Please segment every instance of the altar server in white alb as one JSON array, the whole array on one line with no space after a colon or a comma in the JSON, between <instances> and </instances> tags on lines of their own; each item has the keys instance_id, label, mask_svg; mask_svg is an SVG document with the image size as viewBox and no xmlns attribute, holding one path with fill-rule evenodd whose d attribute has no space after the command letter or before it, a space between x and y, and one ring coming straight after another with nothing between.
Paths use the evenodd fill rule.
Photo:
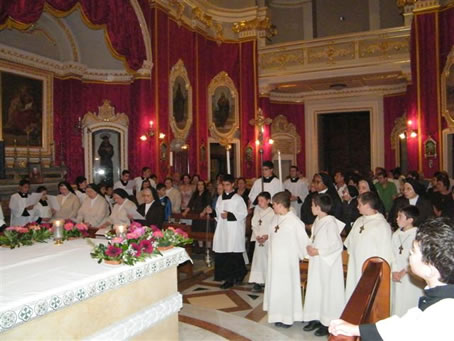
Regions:
<instances>
[{"instance_id":1,"label":"altar server in white alb","mask_svg":"<svg viewBox=\"0 0 454 341\"><path fill-rule=\"evenodd\" d=\"M142 185L145 180L149 180L152 187L155 188L156 188L156 184L154 180L150 178L152 174L151 171L152 170L148 167L143 167L142 170L142 176L136 177L134 180L134 189L136 193L140 192Z\"/></svg>"},{"instance_id":2,"label":"altar server in white alb","mask_svg":"<svg viewBox=\"0 0 454 341\"><path fill-rule=\"evenodd\" d=\"M245 220L248 213L246 205L242 197L234 192L234 178L229 174L224 177L223 182L224 193L217 200L215 208L217 224L213 240L213 250L215 253L215 281L224 281L220 288L226 289L241 283L247 272L243 255L245 251ZM209 213L213 210L208 209Z\"/></svg>"},{"instance_id":3,"label":"altar server in white alb","mask_svg":"<svg viewBox=\"0 0 454 341\"><path fill-rule=\"evenodd\" d=\"M258 196L258 205L255 207L253 216L251 221L252 229L251 241L256 243L255 245L250 274L249 283L254 283L252 291L255 292L261 292L265 284L268 261L268 257L269 237L271 233L271 223L274 217L274 209L270 206L271 198L269 192L261 192Z\"/></svg>"},{"instance_id":4,"label":"altar server in white alb","mask_svg":"<svg viewBox=\"0 0 454 341\"><path fill-rule=\"evenodd\" d=\"M288 328L296 321L303 321L303 311L300 281L300 272L299 261L304 259L306 255L306 248L309 243L309 239L306 233L304 224L290 209L290 194L287 192L279 192L273 198L273 208L276 215L273 220L271 225L272 232L270 232L267 276L264 296L263 309L268 312L268 323L274 323L278 327Z\"/></svg>"},{"instance_id":5,"label":"altar server in white alb","mask_svg":"<svg viewBox=\"0 0 454 341\"><path fill-rule=\"evenodd\" d=\"M123 170L121 174L120 180L116 182L115 183L113 187L114 190L118 188L125 190L128 194L128 195L132 197L135 186L134 180L130 180L130 172L127 170Z\"/></svg>"},{"instance_id":6,"label":"altar server in white alb","mask_svg":"<svg viewBox=\"0 0 454 341\"><path fill-rule=\"evenodd\" d=\"M418 302L418 298L423 294L424 283L420 279L415 277L409 270L409 258L411 249L417 232L417 228L413 226L413 222L418 220L419 214L419 209L415 206L409 205L402 208L398 211L397 222L399 229L394 232L392 238L393 261L391 265L392 275L392 314L402 316L411 308L416 307Z\"/></svg>"},{"instance_id":7,"label":"altar server in white alb","mask_svg":"<svg viewBox=\"0 0 454 341\"><path fill-rule=\"evenodd\" d=\"M98 186L94 184L89 184L86 188L86 193L87 197L82 204L79 210L77 215L76 222L80 223L82 222L87 224L93 227L99 227L104 221L109 214L109 206L106 200L101 195L99 192Z\"/></svg>"},{"instance_id":8,"label":"altar server in white alb","mask_svg":"<svg viewBox=\"0 0 454 341\"><path fill-rule=\"evenodd\" d=\"M257 205L257 198L258 194L264 191L270 193L271 199L277 193L283 191L283 187L281 181L273 173L273 169L274 167L272 161L264 161L262 167L262 177L256 180L255 181L250 191L249 195L249 199L251 203L251 207Z\"/></svg>"},{"instance_id":9,"label":"altar server in white alb","mask_svg":"<svg viewBox=\"0 0 454 341\"><path fill-rule=\"evenodd\" d=\"M35 216L35 218L38 223L45 222L49 222L51 218L55 212L51 207L48 201L48 195L47 188L44 186L39 186L36 191L38 193L42 193L42 196L38 203L34 206Z\"/></svg>"},{"instance_id":10,"label":"altar server in white alb","mask_svg":"<svg viewBox=\"0 0 454 341\"><path fill-rule=\"evenodd\" d=\"M300 217L301 212L301 207L305 199L308 194L308 187L306 183L298 177L298 170L297 166L290 166L290 176L284 183L284 189L289 191L291 194L291 207L295 210L295 214Z\"/></svg>"},{"instance_id":11,"label":"altar server in white alb","mask_svg":"<svg viewBox=\"0 0 454 341\"><path fill-rule=\"evenodd\" d=\"M330 332L334 335L360 336L362 341L374 340L395 341L438 341L453 340L454 283L454 222L446 218L427 219L419 227L411 251L409 261L412 272L425 281L426 285L423 296L419 299L417 307L409 309L405 315L401 317L395 315L372 324L354 325L342 320L335 320L330 323Z\"/></svg>"},{"instance_id":12,"label":"altar server in white alb","mask_svg":"<svg viewBox=\"0 0 454 341\"><path fill-rule=\"evenodd\" d=\"M346 224L328 214L332 207L332 200L329 194L316 194L312 199L312 212L316 217L312 226L311 243L307 246L307 250L309 257L309 262L307 288L304 303L304 321L311 321L302 329L306 331L315 330L315 336L325 336L329 334L328 329L330 321L340 317L345 304L344 278L342 260L343 243L340 234Z\"/></svg>"},{"instance_id":13,"label":"altar server in white alb","mask_svg":"<svg viewBox=\"0 0 454 341\"><path fill-rule=\"evenodd\" d=\"M11 226L23 226L30 222L35 221L35 213L33 205L27 206L27 198L29 197L30 183L28 180L21 180L19 183L19 191L11 196L9 204L10 212L11 212L10 223Z\"/></svg>"},{"instance_id":14,"label":"altar server in white alb","mask_svg":"<svg viewBox=\"0 0 454 341\"><path fill-rule=\"evenodd\" d=\"M362 274L362 267L364 262L371 257L381 257L391 264L392 257L391 236L392 234L390 226L382 214L378 212L380 200L374 192L365 192L358 197L358 209L361 216L356 220L344 244L348 251L349 255L348 268L346 286L346 303L349 300Z\"/></svg>"}]
</instances>

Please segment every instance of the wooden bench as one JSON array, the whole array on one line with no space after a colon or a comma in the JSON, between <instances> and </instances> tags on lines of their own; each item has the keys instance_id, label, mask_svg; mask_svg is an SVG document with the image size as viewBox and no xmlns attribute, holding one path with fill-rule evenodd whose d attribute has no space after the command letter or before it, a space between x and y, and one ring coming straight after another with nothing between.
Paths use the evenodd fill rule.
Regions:
<instances>
[{"instance_id":1,"label":"wooden bench","mask_svg":"<svg viewBox=\"0 0 454 341\"><path fill-rule=\"evenodd\" d=\"M355 325L374 323L390 316L390 289L391 281L390 277L391 273L389 264L384 259L377 257L367 259L363 266L363 273L360 279L340 318ZM330 335L329 341L351 341L360 340L360 337L355 337L339 335L339 336Z\"/></svg>"}]
</instances>

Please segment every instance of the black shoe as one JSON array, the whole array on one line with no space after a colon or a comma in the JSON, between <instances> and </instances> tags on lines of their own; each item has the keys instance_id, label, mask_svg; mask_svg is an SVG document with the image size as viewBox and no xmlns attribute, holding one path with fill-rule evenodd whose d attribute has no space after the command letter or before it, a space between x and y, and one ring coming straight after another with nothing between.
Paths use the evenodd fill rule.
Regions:
<instances>
[{"instance_id":1,"label":"black shoe","mask_svg":"<svg viewBox=\"0 0 454 341\"><path fill-rule=\"evenodd\" d=\"M277 327L279 327L287 329L293 326L291 325L285 324L280 322L276 322L275 325Z\"/></svg>"},{"instance_id":2,"label":"black shoe","mask_svg":"<svg viewBox=\"0 0 454 341\"><path fill-rule=\"evenodd\" d=\"M226 281L219 287L222 289L227 289L233 287L234 283L231 281Z\"/></svg>"},{"instance_id":3,"label":"black shoe","mask_svg":"<svg viewBox=\"0 0 454 341\"><path fill-rule=\"evenodd\" d=\"M253 292L258 293L262 292L263 288L262 285L256 283L252 286L254 287L250 290Z\"/></svg>"},{"instance_id":4,"label":"black shoe","mask_svg":"<svg viewBox=\"0 0 454 341\"><path fill-rule=\"evenodd\" d=\"M234 281L234 285L241 285L243 283L244 275L243 277L235 279Z\"/></svg>"},{"instance_id":5,"label":"black shoe","mask_svg":"<svg viewBox=\"0 0 454 341\"><path fill-rule=\"evenodd\" d=\"M321 327L322 326L320 322L316 320L312 321L311 321L304 327L303 328L304 331L312 331L317 329Z\"/></svg>"},{"instance_id":6,"label":"black shoe","mask_svg":"<svg viewBox=\"0 0 454 341\"><path fill-rule=\"evenodd\" d=\"M315 331L314 335L317 336L325 336L329 335L329 331L328 327L321 325L321 327L320 327Z\"/></svg>"}]
</instances>

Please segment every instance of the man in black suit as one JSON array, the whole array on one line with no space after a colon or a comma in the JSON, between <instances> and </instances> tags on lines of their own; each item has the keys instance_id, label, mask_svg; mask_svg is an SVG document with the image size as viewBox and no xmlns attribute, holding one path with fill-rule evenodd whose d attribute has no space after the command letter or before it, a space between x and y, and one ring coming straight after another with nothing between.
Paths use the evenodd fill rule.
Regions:
<instances>
[{"instance_id":1,"label":"man in black suit","mask_svg":"<svg viewBox=\"0 0 454 341\"><path fill-rule=\"evenodd\" d=\"M164 208L161 203L156 192L154 194L151 188L147 188L142 191L144 203L137 207L137 212L146 218L143 220L138 220L136 221L146 226L154 225L161 229L164 221ZM157 191L153 189L155 192Z\"/></svg>"}]
</instances>

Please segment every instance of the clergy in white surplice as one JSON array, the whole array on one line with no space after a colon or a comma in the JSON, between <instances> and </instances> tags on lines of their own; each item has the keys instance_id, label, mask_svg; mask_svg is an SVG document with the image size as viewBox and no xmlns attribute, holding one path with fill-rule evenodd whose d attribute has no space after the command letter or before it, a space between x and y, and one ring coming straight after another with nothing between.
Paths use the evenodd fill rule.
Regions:
<instances>
[{"instance_id":1,"label":"clergy in white surplice","mask_svg":"<svg viewBox=\"0 0 454 341\"><path fill-rule=\"evenodd\" d=\"M346 286L346 303L349 300L362 274L362 267L364 262L371 257L380 257L386 260L390 265L392 258L391 235L392 235L391 228L383 215L378 212L380 202L378 196L373 192L365 192L358 197L358 207L359 213L363 215L357 219L344 243L349 255L348 268Z\"/></svg>"},{"instance_id":2,"label":"clergy in white surplice","mask_svg":"<svg viewBox=\"0 0 454 341\"><path fill-rule=\"evenodd\" d=\"M134 189L136 193L140 192L142 188L142 185L145 180L149 180L152 187L155 188L156 188L156 184L154 180L150 178L152 174L151 171L152 170L148 167L143 167L142 172L142 176L136 177L134 180Z\"/></svg>"},{"instance_id":3,"label":"clergy in white surplice","mask_svg":"<svg viewBox=\"0 0 454 341\"><path fill-rule=\"evenodd\" d=\"M308 188L306 183L298 177L298 168L295 166L290 166L290 176L284 183L284 189L289 191L291 194L291 205L294 210L296 215L300 218L301 212L301 207L304 201L308 194Z\"/></svg>"},{"instance_id":4,"label":"clergy in white surplice","mask_svg":"<svg viewBox=\"0 0 454 341\"><path fill-rule=\"evenodd\" d=\"M315 336L324 336L329 334L328 330L329 322L334 319L339 318L345 305L344 278L342 260L343 243L340 234L346 224L328 214L332 206L332 198L327 194L317 194L312 199L312 212L316 217L311 229L311 236L310 243L307 247L309 258L308 276L306 293L304 303L304 321L311 321L303 330L308 331L316 330Z\"/></svg>"},{"instance_id":5,"label":"clergy in white surplice","mask_svg":"<svg viewBox=\"0 0 454 341\"><path fill-rule=\"evenodd\" d=\"M130 180L130 172L127 170L123 170L119 181L115 182L114 186L113 187L114 190L118 188L125 190L128 194L128 195L132 197L135 186L135 182L132 180Z\"/></svg>"},{"instance_id":6,"label":"clergy in white surplice","mask_svg":"<svg viewBox=\"0 0 454 341\"><path fill-rule=\"evenodd\" d=\"M41 199L34 207L34 211L35 217L37 222L41 223L42 222L47 222L51 219L54 212L48 200L48 195L47 188L44 186L39 186L37 189L37 193L42 193L42 195Z\"/></svg>"},{"instance_id":7,"label":"clergy in white surplice","mask_svg":"<svg viewBox=\"0 0 454 341\"><path fill-rule=\"evenodd\" d=\"M28 199L29 199L30 182L27 180L21 180L19 183L19 191L11 195L9 205L10 210L11 214L10 219L10 226L23 226L30 222L35 221L35 212L33 207L39 199L35 203L31 204Z\"/></svg>"},{"instance_id":8,"label":"clergy in white surplice","mask_svg":"<svg viewBox=\"0 0 454 341\"><path fill-rule=\"evenodd\" d=\"M243 255L245 252L245 228L246 218L248 213L246 205L242 197L234 192L234 178L230 175L226 175L223 180L224 193L218 198L215 207L217 224L213 239L213 250L215 253L215 274L214 279L217 281L224 281L220 288L226 289L231 287L236 284L240 284L247 272Z\"/></svg>"},{"instance_id":9,"label":"clergy in white surplice","mask_svg":"<svg viewBox=\"0 0 454 341\"><path fill-rule=\"evenodd\" d=\"M417 228L413 226L413 222L417 220L419 216L419 211L417 206L409 205L402 208L398 211L397 222L399 229L394 232L392 238L393 261L391 265L392 275L392 298L391 313L394 315L403 316L409 309L417 306L419 297L423 295L424 282L413 275L409 269L409 258L411 249L417 232Z\"/></svg>"},{"instance_id":10,"label":"clergy in white surplice","mask_svg":"<svg viewBox=\"0 0 454 341\"><path fill-rule=\"evenodd\" d=\"M270 193L271 199L277 193L283 191L283 187L281 181L273 173L273 169L274 167L272 161L264 161L262 167L262 177L255 180L249 194L249 199L252 207L258 204L256 200L258 195L262 192L266 192Z\"/></svg>"},{"instance_id":11,"label":"clergy in white surplice","mask_svg":"<svg viewBox=\"0 0 454 341\"><path fill-rule=\"evenodd\" d=\"M60 182L58 185L58 189L60 193L57 197L57 201L59 205L59 210L57 210L54 216L55 219L74 220L76 219L78 211L80 207L80 202L76 195L75 195L73 190L70 184L66 182Z\"/></svg>"},{"instance_id":12,"label":"clergy in white surplice","mask_svg":"<svg viewBox=\"0 0 454 341\"><path fill-rule=\"evenodd\" d=\"M303 321L303 312L299 263L307 254L306 248L309 242L304 223L290 210L290 194L287 192L280 192L273 197L273 208L276 214L272 222L269 240L269 247L267 275L263 305L263 309L268 312L268 322L273 323L277 326L287 328L293 324L294 321Z\"/></svg>"},{"instance_id":13,"label":"clergy in white surplice","mask_svg":"<svg viewBox=\"0 0 454 341\"><path fill-rule=\"evenodd\" d=\"M83 222L93 227L99 227L104 221L109 214L109 206L106 200L100 195L98 191L98 187L94 184L89 184L86 189L87 198L83 202L79 210L77 215L76 222Z\"/></svg>"},{"instance_id":14,"label":"clergy in white surplice","mask_svg":"<svg viewBox=\"0 0 454 341\"><path fill-rule=\"evenodd\" d=\"M256 243L255 245L251 268L249 280L249 283L255 283L252 291L257 292L262 291L262 287L265 283L266 279L266 274L268 263L268 242L271 231L271 223L274 217L274 210L270 206L271 198L269 192L263 192L258 195L258 205L255 207L253 216L251 222L252 230L251 241Z\"/></svg>"}]
</instances>

